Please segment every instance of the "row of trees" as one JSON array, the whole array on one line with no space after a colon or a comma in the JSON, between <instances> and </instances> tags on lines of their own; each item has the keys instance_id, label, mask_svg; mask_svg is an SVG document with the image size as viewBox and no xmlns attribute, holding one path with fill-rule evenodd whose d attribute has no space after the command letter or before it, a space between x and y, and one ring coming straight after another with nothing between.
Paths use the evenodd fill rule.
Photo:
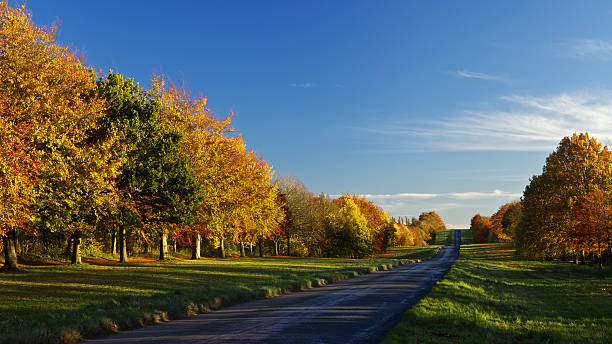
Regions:
<instances>
[{"instance_id":1,"label":"row of trees","mask_svg":"<svg viewBox=\"0 0 612 344\"><path fill-rule=\"evenodd\" d=\"M3 239L6 268L17 269L17 252L41 252L68 241L73 263L81 263L80 253L83 239L92 245L108 242L107 237L119 243L120 261L127 261L128 236L145 246L159 240L160 259L168 258L167 237L193 245L195 258L199 257L200 237L205 235L218 241L223 256L224 240L251 236L263 239L283 220L283 213L270 166L253 152L248 152L241 137L231 133L231 115L220 121L210 114L205 97L195 97L183 87L174 86L162 76L155 76L152 89L146 91L127 77L111 72L101 79L68 48L54 42L55 28L36 28L24 7L13 9L3 0L0 4L0 129L0 233Z\"/></svg>"},{"instance_id":2,"label":"row of trees","mask_svg":"<svg viewBox=\"0 0 612 344\"><path fill-rule=\"evenodd\" d=\"M470 224L470 228L472 231L474 242L479 243L492 242L509 241L515 237L521 216L521 203L516 201L503 204L494 214L489 217L477 214L472 217Z\"/></svg>"},{"instance_id":3,"label":"row of trees","mask_svg":"<svg viewBox=\"0 0 612 344\"><path fill-rule=\"evenodd\" d=\"M333 200L325 194L316 195L310 192L300 181L293 177L283 177L278 179L279 190L284 206L286 216L273 240L277 251L279 243L284 241L287 255L296 254L300 255L330 257L340 256L347 257L361 257L386 250L390 246L398 245L402 246L425 245L435 240L435 230L445 229L443 222L435 212L423 213L418 219L414 218L409 222L407 218L390 218L386 212L364 198L356 195L344 194Z\"/></svg>"},{"instance_id":4,"label":"row of trees","mask_svg":"<svg viewBox=\"0 0 612 344\"><path fill-rule=\"evenodd\" d=\"M574 134L570 137L566 137L561 140L556 150L547 157L542 174L533 176L525 189L520 202L512 202L501 207L490 219L477 215L472 218L472 228L475 241L480 242L512 239L519 253L524 256L535 258L565 258L570 257L576 262L585 260L587 256L600 265L605 261L609 264L612 260L612 163L610 151L587 133Z\"/></svg>"},{"instance_id":5,"label":"row of trees","mask_svg":"<svg viewBox=\"0 0 612 344\"><path fill-rule=\"evenodd\" d=\"M159 247L159 259L168 259L168 241L175 246L190 247L194 259L200 258L202 245L217 248L219 256L224 257L228 243L245 255L245 246L259 246L260 256L266 247L278 255L283 247L288 255L362 257L381 251L394 244L421 245L432 239L434 229L444 227L436 213L425 213L410 223L392 219L384 211L362 197L346 194L333 200L324 195L314 196L296 178L287 177L274 179L271 167L254 152L247 150L243 139L231 129L231 114L222 120L213 116L204 97L196 97L183 86L172 84L162 75L154 76L151 89L144 89L132 80L112 71L99 78L71 49L54 42L57 27L43 28L34 25L25 7L11 8L6 0L0 0L0 231L7 269L17 269L17 256L69 254L73 263L81 263L81 250L118 252L120 262L127 262L130 254Z\"/></svg>"}]
</instances>

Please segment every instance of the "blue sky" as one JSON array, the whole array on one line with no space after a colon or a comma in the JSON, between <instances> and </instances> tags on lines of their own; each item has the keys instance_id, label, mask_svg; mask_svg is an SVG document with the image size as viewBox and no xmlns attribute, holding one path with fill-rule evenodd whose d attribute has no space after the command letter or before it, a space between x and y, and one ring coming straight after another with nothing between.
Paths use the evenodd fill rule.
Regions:
<instances>
[{"instance_id":1,"label":"blue sky","mask_svg":"<svg viewBox=\"0 0 612 344\"><path fill-rule=\"evenodd\" d=\"M419 212L436 210L450 227L464 227L475 213L490 215L503 203L518 199L532 174L540 173L546 157L563 137L577 131L588 131L607 144L612 136L612 4L606 2L534 1L495 2L491 1L238 1L64 1L30 0L26 3L38 25L49 25L58 19L61 23L59 41L85 50L88 64L103 72L112 68L148 86L153 72L162 71L175 80L182 77L189 88L208 97L210 109L222 116L234 110L234 127L245 136L248 145L271 163L279 174L291 174L302 180L311 191L333 194L348 192L365 195L393 215L418 216Z\"/></svg>"}]
</instances>

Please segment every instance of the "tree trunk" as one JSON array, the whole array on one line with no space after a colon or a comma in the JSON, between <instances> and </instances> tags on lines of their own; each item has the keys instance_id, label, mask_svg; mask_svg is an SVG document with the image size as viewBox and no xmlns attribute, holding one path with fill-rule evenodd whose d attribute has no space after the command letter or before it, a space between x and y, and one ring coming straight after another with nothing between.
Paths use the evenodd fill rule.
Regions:
<instances>
[{"instance_id":1,"label":"tree trunk","mask_svg":"<svg viewBox=\"0 0 612 344\"><path fill-rule=\"evenodd\" d=\"M290 238L291 237L287 236L287 256L291 256L291 251Z\"/></svg>"},{"instance_id":2,"label":"tree trunk","mask_svg":"<svg viewBox=\"0 0 612 344\"><path fill-rule=\"evenodd\" d=\"M125 227L121 226L120 225L119 232L119 252L120 256L119 261L121 263L127 263L128 261L127 248L127 235Z\"/></svg>"},{"instance_id":3,"label":"tree trunk","mask_svg":"<svg viewBox=\"0 0 612 344\"><path fill-rule=\"evenodd\" d=\"M250 247L249 245L250 249L250 256L253 256L253 244L251 243L249 243Z\"/></svg>"},{"instance_id":4,"label":"tree trunk","mask_svg":"<svg viewBox=\"0 0 612 344\"><path fill-rule=\"evenodd\" d=\"M176 254L177 250L177 245L176 241L173 240L173 253Z\"/></svg>"},{"instance_id":5,"label":"tree trunk","mask_svg":"<svg viewBox=\"0 0 612 344\"><path fill-rule=\"evenodd\" d=\"M259 253L259 257L264 257L263 250L263 242L260 240L258 243Z\"/></svg>"},{"instance_id":6,"label":"tree trunk","mask_svg":"<svg viewBox=\"0 0 612 344\"><path fill-rule=\"evenodd\" d=\"M224 239L220 239L219 250L219 256L220 258L224 258L226 257L224 243Z\"/></svg>"},{"instance_id":7,"label":"tree trunk","mask_svg":"<svg viewBox=\"0 0 612 344\"><path fill-rule=\"evenodd\" d=\"M80 248L81 246L81 236L82 234L80 230L76 230L73 235L73 247L72 251L71 264L82 264Z\"/></svg>"},{"instance_id":8,"label":"tree trunk","mask_svg":"<svg viewBox=\"0 0 612 344\"><path fill-rule=\"evenodd\" d=\"M117 233L116 229L113 229L111 232L111 252L113 255L117 254Z\"/></svg>"},{"instance_id":9,"label":"tree trunk","mask_svg":"<svg viewBox=\"0 0 612 344\"><path fill-rule=\"evenodd\" d=\"M194 242L192 248L192 258L190 259L196 260L201 258L200 252L201 250L201 235L198 233L195 234Z\"/></svg>"},{"instance_id":10,"label":"tree trunk","mask_svg":"<svg viewBox=\"0 0 612 344\"><path fill-rule=\"evenodd\" d=\"M603 268L602 264L601 249L601 245L598 241L598 265L601 270Z\"/></svg>"},{"instance_id":11,"label":"tree trunk","mask_svg":"<svg viewBox=\"0 0 612 344\"><path fill-rule=\"evenodd\" d=\"M573 256L573 260L574 264L578 264L579 263L578 260L578 255L577 255L575 250L573 251L572 252Z\"/></svg>"},{"instance_id":12,"label":"tree trunk","mask_svg":"<svg viewBox=\"0 0 612 344\"><path fill-rule=\"evenodd\" d=\"M245 255L245 249L244 244L241 239L239 239L240 241L239 246L240 244L240 257L244 257Z\"/></svg>"},{"instance_id":13,"label":"tree trunk","mask_svg":"<svg viewBox=\"0 0 612 344\"><path fill-rule=\"evenodd\" d=\"M162 234L160 238L160 251L159 260L167 260L168 258L168 251L167 234Z\"/></svg>"},{"instance_id":14,"label":"tree trunk","mask_svg":"<svg viewBox=\"0 0 612 344\"><path fill-rule=\"evenodd\" d=\"M22 254L21 250L20 241L16 231L15 232L14 238L15 248L16 253L18 256Z\"/></svg>"},{"instance_id":15,"label":"tree trunk","mask_svg":"<svg viewBox=\"0 0 612 344\"><path fill-rule=\"evenodd\" d=\"M16 234L14 229L10 229L3 238L4 253L5 261L2 270L9 271L14 271L19 270L18 261L15 244L15 240Z\"/></svg>"},{"instance_id":16,"label":"tree trunk","mask_svg":"<svg viewBox=\"0 0 612 344\"><path fill-rule=\"evenodd\" d=\"M585 254L584 250L581 250L580 253L580 264L583 265L585 264L585 259L586 261Z\"/></svg>"},{"instance_id":17,"label":"tree trunk","mask_svg":"<svg viewBox=\"0 0 612 344\"><path fill-rule=\"evenodd\" d=\"M274 243L274 256L278 256L279 254L279 245L278 241L275 240Z\"/></svg>"},{"instance_id":18,"label":"tree trunk","mask_svg":"<svg viewBox=\"0 0 612 344\"><path fill-rule=\"evenodd\" d=\"M69 257L72 255L73 245L74 233L70 235L67 241L66 248L64 252L65 255Z\"/></svg>"}]
</instances>

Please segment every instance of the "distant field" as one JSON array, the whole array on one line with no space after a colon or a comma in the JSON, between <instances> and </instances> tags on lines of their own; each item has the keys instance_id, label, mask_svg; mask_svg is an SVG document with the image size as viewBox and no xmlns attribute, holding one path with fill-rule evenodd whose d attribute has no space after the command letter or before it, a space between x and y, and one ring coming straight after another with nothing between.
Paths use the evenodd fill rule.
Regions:
<instances>
[{"instance_id":1,"label":"distant field","mask_svg":"<svg viewBox=\"0 0 612 344\"><path fill-rule=\"evenodd\" d=\"M503 244L474 244L462 246L459 258L446 276L427 296L411 309L385 339L383 344L406 343L604 343L610 343L612 336L612 269L601 270L592 267L561 262L524 261L516 258L513 249Z\"/></svg>"},{"instance_id":2,"label":"distant field","mask_svg":"<svg viewBox=\"0 0 612 344\"><path fill-rule=\"evenodd\" d=\"M423 248L393 248L386 254L376 259L359 259L263 258L239 258L190 260L152 261L131 262L127 264L99 261L95 263L76 266L65 265L26 267L19 273L0 273L0 343L14 343L16 339L34 343L47 341L54 338L71 343L80 339L82 334L89 335L102 334L114 329L134 327L141 323L149 323L200 312L223 305L322 284L372 270L379 266L398 262L398 257L404 259L426 259L434 255L437 245Z\"/></svg>"},{"instance_id":3,"label":"distant field","mask_svg":"<svg viewBox=\"0 0 612 344\"><path fill-rule=\"evenodd\" d=\"M461 229L461 244L471 244L473 243L473 239L472 230L470 229Z\"/></svg>"},{"instance_id":4,"label":"distant field","mask_svg":"<svg viewBox=\"0 0 612 344\"><path fill-rule=\"evenodd\" d=\"M450 229L452 230L439 230L435 231L435 244L438 245L444 245L446 246L453 245L454 230Z\"/></svg>"}]
</instances>

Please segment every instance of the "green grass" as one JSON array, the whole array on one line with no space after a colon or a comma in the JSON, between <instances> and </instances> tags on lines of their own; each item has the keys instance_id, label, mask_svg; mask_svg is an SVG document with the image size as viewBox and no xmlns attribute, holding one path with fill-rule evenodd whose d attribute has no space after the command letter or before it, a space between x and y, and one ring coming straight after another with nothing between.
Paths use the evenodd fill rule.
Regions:
<instances>
[{"instance_id":1,"label":"green grass","mask_svg":"<svg viewBox=\"0 0 612 344\"><path fill-rule=\"evenodd\" d=\"M473 243L473 239L472 230L470 229L461 229L461 243L462 245L467 244L471 244Z\"/></svg>"},{"instance_id":2,"label":"green grass","mask_svg":"<svg viewBox=\"0 0 612 344\"><path fill-rule=\"evenodd\" d=\"M410 310L384 340L384 344L401 343L601 343L610 342L612 335L612 271L560 262L525 261L517 259L512 249L502 244L477 244L461 246L460 257L445 278L436 285L428 295Z\"/></svg>"},{"instance_id":3,"label":"green grass","mask_svg":"<svg viewBox=\"0 0 612 344\"><path fill-rule=\"evenodd\" d=\"M256 298L261 298L320 285L398 264L401 259L421 259L432 256L436 246L424 248L395 248L385 255L376 259L253 258L202 259L197 261L183 260L133 262L121 265L114 262L87 264L79 266L60 265L52 266L24 267L19 273L0 273L0 342L11 343L19 341L33 343L53 341L64 342L74 342L84 337L92 337L110 332L211 310L222 306Z\"/></svg>"},{"instance_id":4,"label":"green grass","mask_svg":"<svg viewBox=\"0 0 612 344\"><path fill-rule=\"evenodd\" d=\"M438 245L443 245L448 246L453 245L454 230L450 229L452 230L439 230L435 231L435 244Z\"/></svg>"}]
</instances>

